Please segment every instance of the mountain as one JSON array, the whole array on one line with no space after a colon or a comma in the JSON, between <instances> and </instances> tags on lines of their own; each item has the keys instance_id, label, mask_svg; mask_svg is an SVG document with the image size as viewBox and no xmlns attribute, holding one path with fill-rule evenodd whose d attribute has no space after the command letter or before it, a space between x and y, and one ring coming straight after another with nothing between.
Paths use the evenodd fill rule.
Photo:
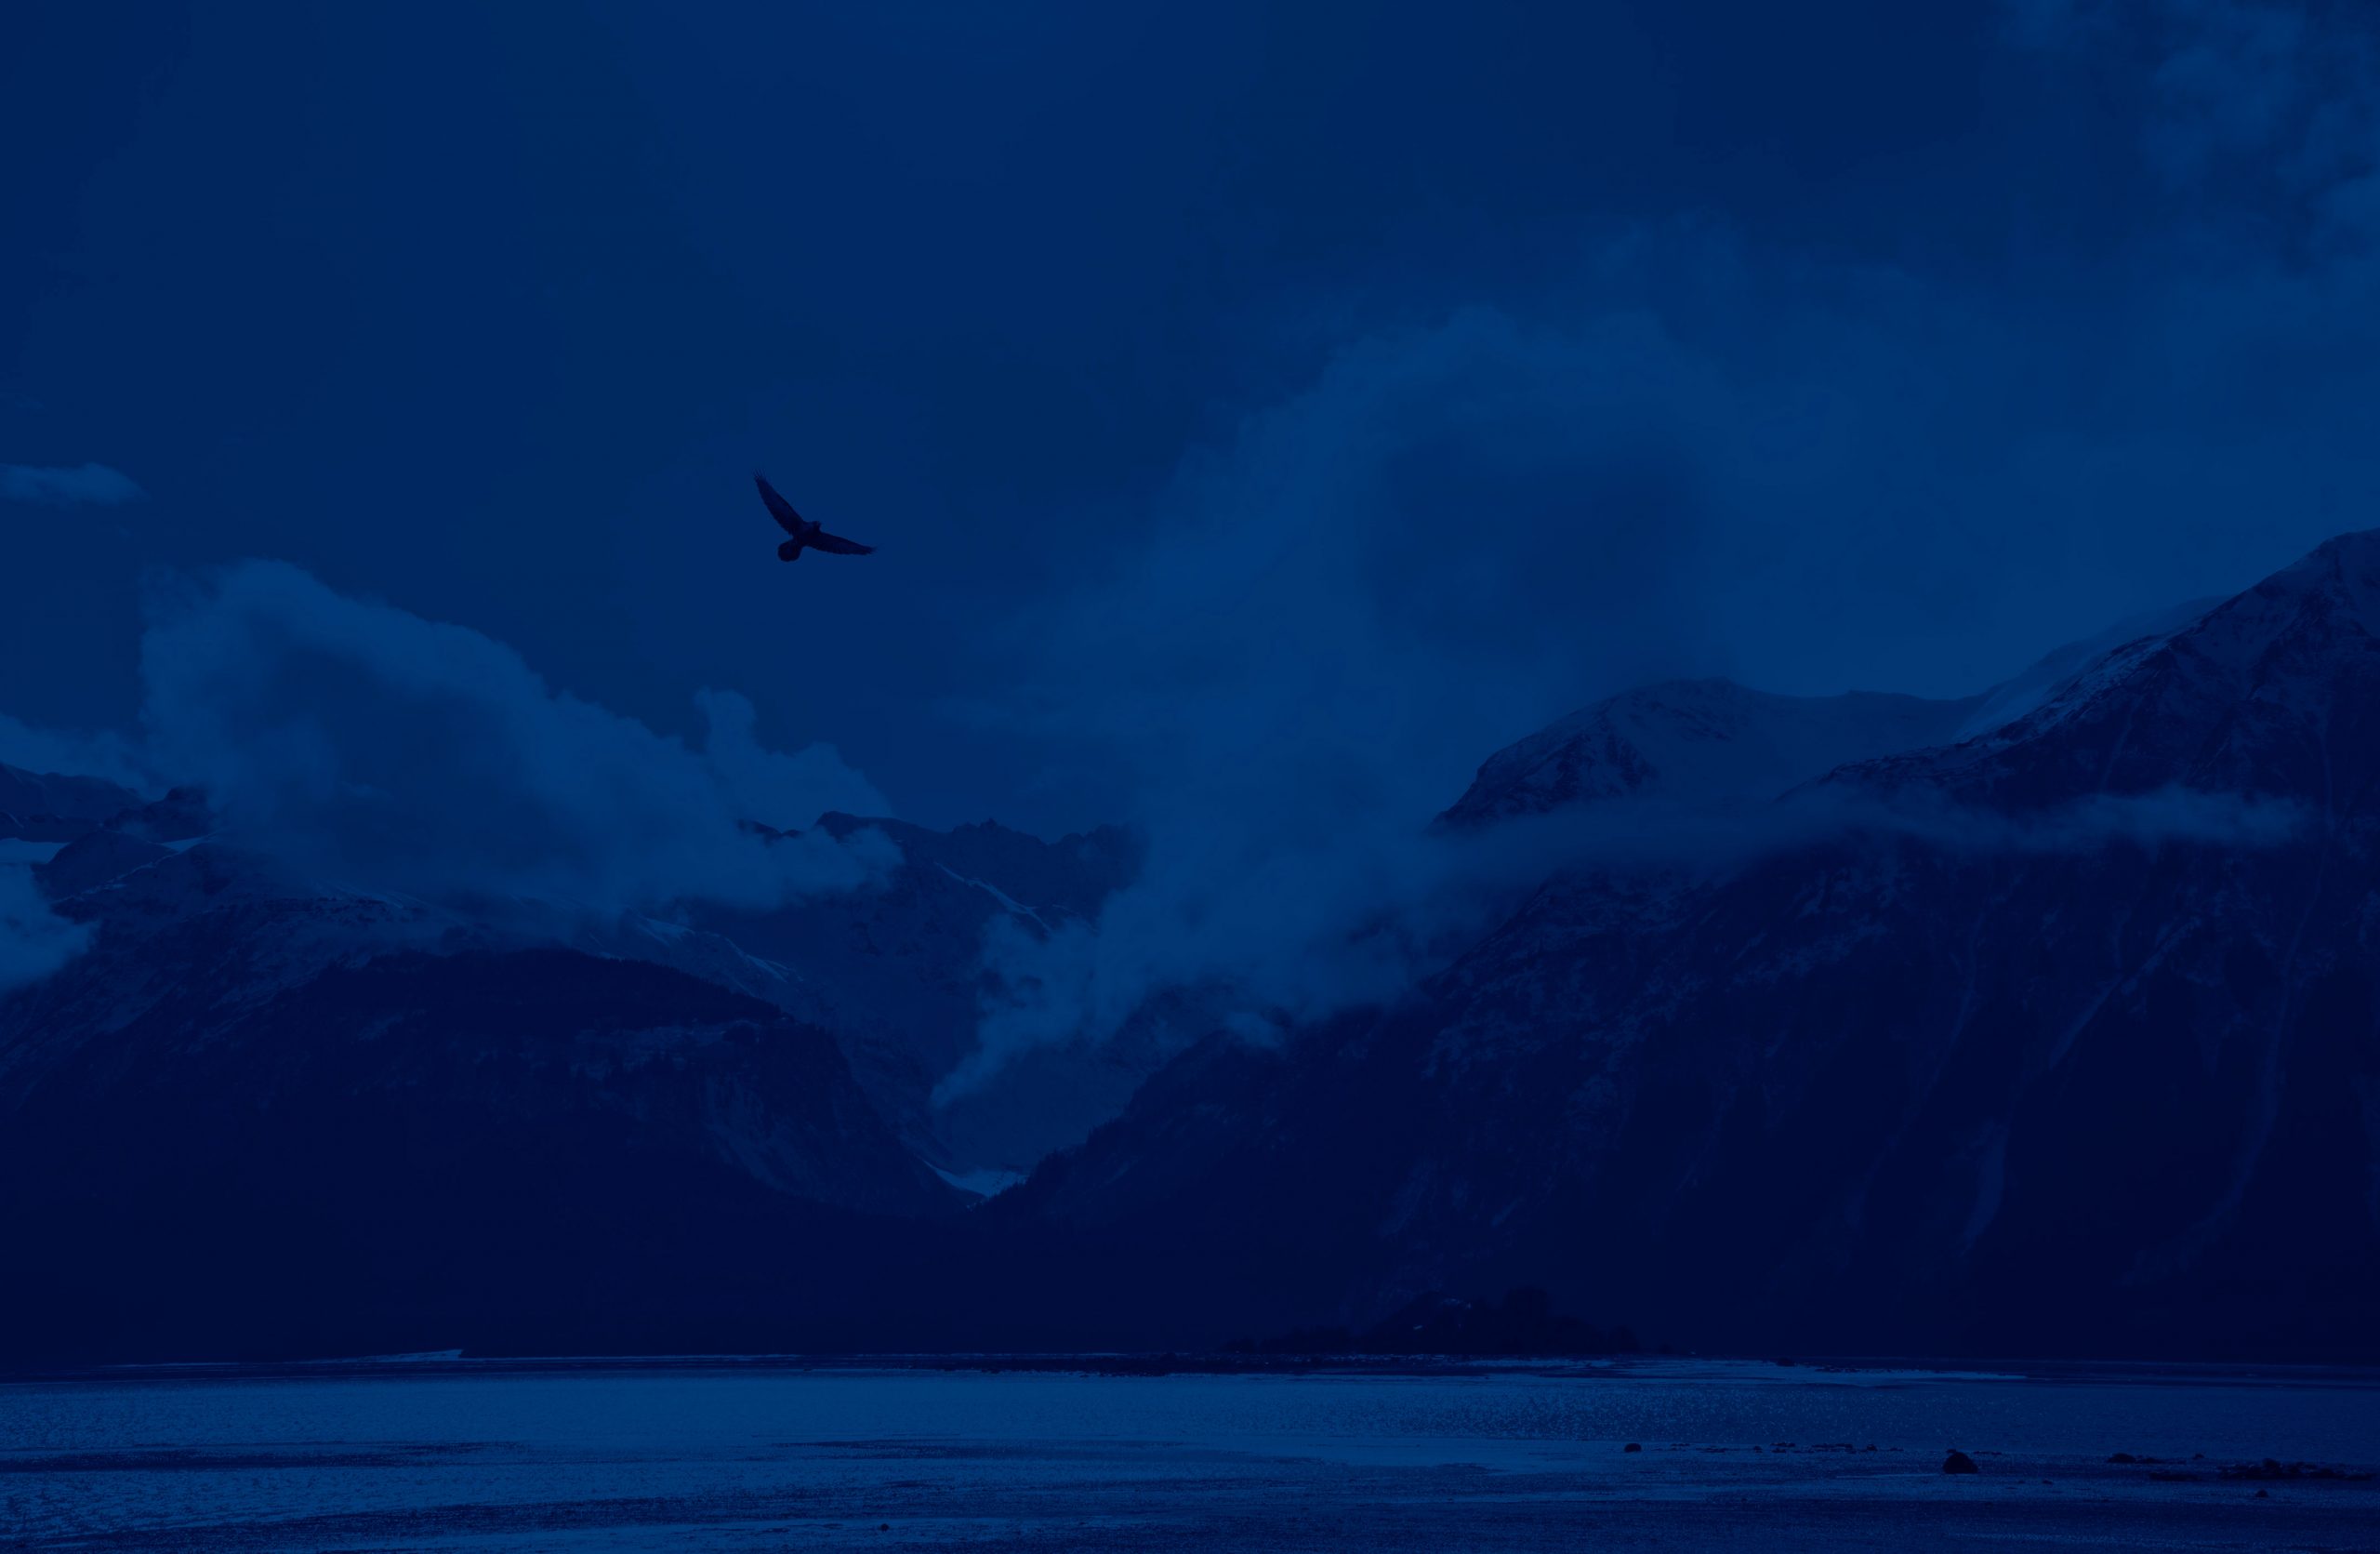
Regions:
<instances>
[{"instance_id":1,"label":"mountain","mask_svg":"<svg viewBox=\"0 0 2380 1554\"><path fill-rule=\"evenodd\" d=\"M2200 598L2130 617L2101 631L2054 649L2022 671L1975 698L1975 710L1946 743L1961 742L2000 729L2058 696L2115 651L2162 637L2189 625L2223 602L2217 598Z\"/></svg>"},{"instance_id":2,"label":"mountain","mask_svg":"<svg viewBox=\"0 0 2380 1554\"><path fill-rule=\"evenodd\" d=\"M901 1146L861 1093L831 1036L766 1004L662 967L555 949L457 949L450 930L392 902L276 894L258 870L204 845L157 861L118 883L96 947L6 1011L0 1029L0 1239L13 1255L1 1349L17 1356L205 1357L573 1341L597 1346L790 1339L807 1305L842 1301L855 1249L908 1240L907 1224L954 1213L963 1200ZM188 891L206 905L154 916L161 901Z\"/></svg>"},{"instance_id":3,"label":"mountain","mask_svg":"<svg viewBox=\"0 0 2380 1554\"><path fill-rule=\"evenodd\" d=\"M98 822L139 806L142 800L129 790L96 777L30 772L0 763L0 838L39 843L62 841Z\"/></svg>"},{"instance_id":4,"label":"mountain","mask_svg":"<svg viewBox=\"0 0 2380 1554\"><path fill-rule=\"evenodd\" d=\"M1443 826L1472 828L1590 804L1651 798L1705 807L1769 798L1837 767L1875 756L1972 739L1999 729L2054 698L2117 650L2154 641L2196 620L2221 602L2205 598L2130 618L2102 632L2056 648L2014 676L1980 694L1962 698L1930 698L1889 693L1855 692L1827 697L1794 697L1759 691L1725 679L1662 682L1606 697L1494 753L1483 764L1471 786L1438 819Z\"/></svg>"},{"instance_id":5,"label":"mountain","mask_svg":"<svg viewBox=\"0 0 2380 1554\"><path fill-rule=\"evenodd\" d=\"M1778 819L1770 843L1726 865L1571 868L1548 880L1506 923L1391 1009L1350 1016L1275 1050L1209 1042L1156 1076L1122 1116L995 1206L1024 1235L1106 1247L1117 1272L1096 1298L1141 1311L1152 1338L1370 1321L1426 1290L1549 1286L1559 1304L1687 1344L1861 1351L2347 1357L2380 1353L2380 533L2343 537L2237 598L2111 645L2036 687L2008 720L1960 740L1852 761L1749 813ZM1588 717L1481 775L1488 795L1624 792L1646 744L1623 717Z\"/></svg>"},{"instance_id":6,"label":"mountain","mask_svg":"<svg viewBox=\"0 0 2380 1554\"><path fill-rule=\"evenodd\" d=\"M1766 797L1849 761L1937 742L1971 717L1987 698L1935 699L1874 692L1805 697L1763 693L1723 679L1659 683L1608 697L1495 753L1481 766L1471 787L1439 818L1443 825L1472 828L1585 804L1654 797L1702 805Z\"/></svg>"},{"instance_id":7,"label":"mountain","mask_svg":"<svg viewBox=\"0 0 2380 1554\"><path fill-rule=\"evenodd\" d=\"M829 814L818 825L840 840L865 829L882 832L900 851L902 860L879 887L807 899L765 913L701 908L692 920L791 975L780 989L754 990L835 1029L863 1087L912 1149L955 1180L979 1190L1005 1186L1054 1149L1071 1145L1119 1109L1147 1073L1170 1055L1148 1039L1042 1051L954 1102L936 1103L934 1087L974 1050L983 979L979 955L987 925L1001 918L1036 936L1095 916L1107 896L1130 879L1139 866L1139 846L1124 830L1107 827L1049 843L987 821L942 831L892 820Z\"/></svg>"},{"instance_id":8,"label":"mountain","mask_svg":"<svg viewBox=\"0 0 2380 1554\"><path fill-rule=\"evenodd\" d=\"M0 1234L33 1270L0 1301L0 1351L17 1355L188 1355L560 1343L668 1348L906 1342L938 1317L916 1297L936 1230L994 1180L966 1153L968 1110L930 1105L932 1086L973 1042L976 947L992 917L1019 917L1037 931L1091 911L1138 863L1130 839L1112 830L1049 843L988 824L942 833L890 821L828 817L837 836L879 829L903 851L882 885L764 913L599 914L522 899L458 907L328 882L220 829L199 792L179 789L154 803L110 794L29 847L33 881L86 945L54 974L0 998ZM1108 1048L1063 1055L981 1097L976 1130L1023 1166L1115 1112L1157 1058Z\"/></svg>"},{"instance_id":9,"label":"mountain","mask_svg":"<svg viewBox=\"0 0 2380 1554\"><path fill-rule=\"evenodd\" d=\"M153 803L87 803L99 818L53 819L29 849L44 890L68 916L116 930L200 911L218 898L276 900L292 940L371 951L370 935L351 945L359 927L410 923L407 940L490 947L559 943L595 955L653 962L767 1002L800 1020L833 1030L863 1089L911 1149L951 1178L985 1190L1014 1179L1050 1149L1075 1142L1116 1110L1168 1051L1125 1043L1048 1051L953 1105L934 1105L932 1089L974 1047L980 948L986 924L1003 917L1036 934L1090 915L1138 866L1137 845L1113 827L1051 843L987 822L944 832L886 819L828 815L819 824L840 839L874 830L893 841L901 858L880 885L755 912L695 905L672 917L602 916L527 900L479 903L469 914L305 878L218 831L201 793L182 788ZM103 957L109 975L68 977L69 985L135 986L180 966L168 937ZM196 847L195 861L152 867Z\"/></svg>"},{"instance_id":10,"label":"mountain","mask_svg":"<svg viewBox=\"0 0 2380 1554\"><path fill-rule=\"evenodd\" d=\"M1506 823L1598 806L1628 850L1546 852L1494 927L1386 1007L1348 1011L1264 1047L1202 1032L1194 1001L1109 1045L1051 1048L951 1105L933 1087L973 1049L985 928L1043 934L1091 918L1140 865L1131 838L1109 830L1048 843L986 823L945 831L838 815L819 823L839 838L879 830L901 857L876 886L765 910L596 915L543 902L435 903L325 882L218 828L203 797L39 789L42 836L9 838L80 952L0 1000L0 1237L23 1272L0 1285L0 1348L14 1356L142 1358L432 1348L627 1350L928 1347L1185 1348L1323 1324L1363 1332L1418 1301L1542 1288L1554 1308L1701 1348L2342 1359L2373 1355L2380 1280L2380 534L2343 537L2238 597L2124 624L1974 698L1782 697L1712 682L1659 685L1602 702L1490 758L1438 825L1448 844L1539 834ZM1683 807L1726 824L1670 835L1629 822Z\"/></svg>"},{"instance_id":11,"label":"mountain","mask_svg":"<svg viewBox=\"0 0 2380 1554\"><path fill-rule=\"evenodd\" d=\"M89 935L89 946L47 978L0 1002L0 1242L12 1249L0 1350L23 1356L190 1357L575 1341L597 1347L792 1340L809 1312L841 1308L854 1261L893 1265L914 1225L955 1214L965 1202L893 1136L855 1082L832 1034L762 1002L662 965L580 951L404 898L327 887L265 856L185 830L188 795L85 833L35 870L58 911Z\"/></svg>"},{"instance_id":12,"label":"mountain","mask_svg":"<svg viewBox=\"0 0 2380 1554\"><path fill-rule=\"evenodd\" d=\"M932 1086L973 1048L981 936L995 919L1037 933L1088 916L1139 866L1136 843L1114 829L1047 843L988 823L941 832L885 820L826 817L834 835L882 830L902 855L881 885L765 912L604 917L521 899L463 909L324 881L221 829L199 792L179 789L154 802L97 790L18 860L86 945L54 974L0 998L0 1234L28 1274L0 1285L0 1353L19 1358L231 1356L434 1348L774 1348L997 1339L1017 1309L953 1310L942 1295L955 1210L1114 1113L1170 1050L1154 1038L1038 1053L954 1106L934 1106Z\"/></svg>"}]
</instances>

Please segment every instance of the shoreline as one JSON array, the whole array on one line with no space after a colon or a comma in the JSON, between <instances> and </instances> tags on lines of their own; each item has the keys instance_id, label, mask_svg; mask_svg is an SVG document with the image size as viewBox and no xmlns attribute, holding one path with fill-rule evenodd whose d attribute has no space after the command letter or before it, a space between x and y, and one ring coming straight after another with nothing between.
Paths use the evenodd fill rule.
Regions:
<instances>
[{"instance_id":1,"label":"shoreline","mask_svg":"<svg viewBox=\"0 0 2380 1554\"><path fill-rule=\"evenodd\" d=\"M492 1376L620 1373L747 1373L852 1375L917 1374L1035 1375L1155 1379L1171 1376L1332 1376L1413 1379L1474 1376L1740 1382L1766 1377L1780 1383L1832 1378L1853 1381L2061 1382L2147 1386L2173 1384L2380 1389L2380 1364L1882 1356L1782 1359L1721 1355L1513 1356L1376 1354L1252 1355L1235 1353L1047 1352L477 1355L457 1349L314 1359L113 1362L0 1369L0 1386L78 1382L403 1376Z\"/></svg>"}]
</instances>

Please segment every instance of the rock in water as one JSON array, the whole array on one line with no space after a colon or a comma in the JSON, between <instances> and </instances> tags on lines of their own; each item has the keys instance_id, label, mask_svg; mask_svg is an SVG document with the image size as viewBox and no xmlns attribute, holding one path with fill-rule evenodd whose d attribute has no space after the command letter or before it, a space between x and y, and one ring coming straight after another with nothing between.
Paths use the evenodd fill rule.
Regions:
<instances>
[{"instance_id":1,"label":"rock in water","mask_svg":"<svg viewBox=\"0 0 2380 1554\"><path fill-rule=\"evenodd\" d=\"M1942 1467L1942 1472L1950 1474L1974 1474L1979 1471L1977 1465L1969 1455L1959 1450L1953 1448L1948 1454Z\"/></svg>"}]
</instances>

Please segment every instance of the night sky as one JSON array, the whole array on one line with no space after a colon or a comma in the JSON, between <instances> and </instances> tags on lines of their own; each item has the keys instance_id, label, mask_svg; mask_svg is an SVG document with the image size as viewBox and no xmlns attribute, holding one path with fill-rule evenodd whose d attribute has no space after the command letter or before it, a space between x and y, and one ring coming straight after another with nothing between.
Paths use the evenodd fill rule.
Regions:
<instances>
[{"instance_id":1,"label":"night sky","mask_svg":"<svg viewBox=\"0 0 2380 1554\"><path fill-rule=\"evenodd\" d=\"M143 623L159 598L245 557L288 562L336 592L484 632L571 695L691 738L705 689L748 697L768 747L832 743L898 815L935 824L993 816L1044 831L1170 813L1428 816L1490 750L1593 697L1658 675L1731 674L1771 690L1969 692L2126 613L2246 585L2334 532L2380 525L2380 21L2350 4L1657 0L1567 6L1109 5L91 5L30 0L0 33L0 711L39 729L136 728ZM752 469L873 557L778 563Z\"/></svg>"}]
</instances>

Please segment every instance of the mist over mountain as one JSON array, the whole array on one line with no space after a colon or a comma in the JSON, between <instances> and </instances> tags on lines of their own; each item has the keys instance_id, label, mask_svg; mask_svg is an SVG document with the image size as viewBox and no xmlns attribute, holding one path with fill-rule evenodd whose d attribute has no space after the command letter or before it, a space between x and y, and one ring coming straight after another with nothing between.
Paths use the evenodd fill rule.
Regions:
<instances>
[{"instance_id":1,"label":"mist over mountain","mask_svg":"<svg viewBox=\"0 0 2380 1554\"><path fill-rule=\"evenodd\" d=\"M497 644L334 595L293 572L246 572L170 616L152 647L178 698L138 745L146 764L181 753L205 783L145 794L96 778L4 769L7 985L0 987L0 1218L40 1276L11 1288L11 1351L90 1357L479 1345L1193 1345L1315 1323L1361 1329L1431 1291L1528 1285L1659 1341L1835 1349L2333 1357L2364 1353L2380 1277L2380 1012L2370 935L2380 796L2380 532L2343 536L2238 596L2124 623L1974 697L1780 697L1718 681L1660 683L1603 700L1489 756L1437 818L1328 837L1194 897L1166 842L1111 828L1047 842L987 822L945 830L804 808L860 779L760 750L729 701L701 751L551 692ZM136 1270L159 1257L205 1273L207 1302L164 1301ZM674 846L622 873L603 851L658 826ZM940 1297L930 1267L966 1271L963 1309ZM791 827L740 812L758 794Z\"/></svg>"},{"instance_id":2,"label":"mist over mountain","mask_svg":"<svg viewBox=\"0 0 2380 1554\"><path fill-rule=\"evenodd\" d=\"M249 562L161 594L143 639L142 749L153 770L202 790L226 828L322 876L435 899L524 897L608 912L705 898L767 907L807 892L849 889L892 855L864 837L849 845L808 829L823 810L877 797L827 747L781 756L756 746L750 707L725 692L704 697L710 737L700 750L549 686L512 651L478 632L338 594L291 566ZM772 839L747 827L768 819L797 831Z\"/></svg>"},{"instance_id":3,"label":"mist over mountain","mask_svg":"<svg viewBox=\"0 0 2380 1554\"><path fill-rule=\"evenodd\" d=\"M2380 6L2366 0L1518 0L887 7L647 0L416 7L121 0L11 7L0 41L0 1542L30 1547L1290 1548L2364 1547L2380 1506Z\"/></svg>"},{"instance_id":4,"label":"mist over mountain","mask_svg":"<svg viewBox=\"0 0 2380 1554\"><path fill-rule=\"evenodd\" d=\"M2380 531L2340 538L2248 592L2099 653L2010 722L1964 740L1851 760L1778 801L1857 796L1840 830L1806 832L1720 871L1596 865L1556 868L1511 918L1405 999L1342 1017L1278 1050L1211 1045L1160 1076L1079 1151L1051 1162L1005 1211L1127 1241L1155 1290L1187 1281L1253 1322L1280 1315L1280 1290L1359 1321L1422 1290L1529 1274L1571 1304L1722 1343L1883 1350L2335 1355L2370 1352L2367 1313L2380 1281L2380 1201L2375 1201L2373 849L2380 837ZM1639 745L1614 742L1611 712L1585 715L1487 764L1482 777L1554 772L1575 804L1656 779ZM1950 817L1944 828L1871 824L1868 801ZM1677 733L1707 732L1697 698L1684 698Z\"/></svg>"}]
</instances>

